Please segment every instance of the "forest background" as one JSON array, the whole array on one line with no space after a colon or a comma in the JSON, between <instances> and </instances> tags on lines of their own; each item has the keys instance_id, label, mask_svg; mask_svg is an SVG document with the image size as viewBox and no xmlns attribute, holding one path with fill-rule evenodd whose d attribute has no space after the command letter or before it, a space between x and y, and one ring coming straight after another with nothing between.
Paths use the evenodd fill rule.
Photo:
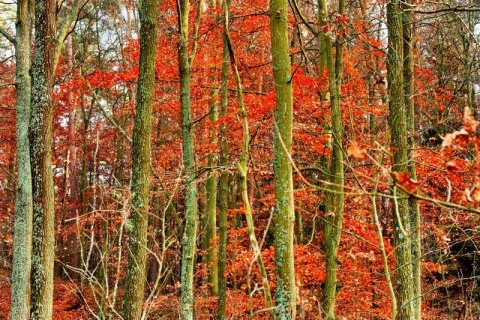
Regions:
<instances>
[{"instance_id":1,"label":"forest background","mask_svg":"<svg viewBox=\"0 0 480 320\"><path fill-rule=\"evenodd\" d=\"M264 318L287 319L474 319L480 316L479 260L480 140L477 130L479 81L479 4L469 1L443 2L384 0L333 1L283 0L260 1L200 0L195 1L19 0L1 2L0 43L0 207L3 213L0 218L0 317L16 319L258 319Z\"/></svg>"}]
</instances>

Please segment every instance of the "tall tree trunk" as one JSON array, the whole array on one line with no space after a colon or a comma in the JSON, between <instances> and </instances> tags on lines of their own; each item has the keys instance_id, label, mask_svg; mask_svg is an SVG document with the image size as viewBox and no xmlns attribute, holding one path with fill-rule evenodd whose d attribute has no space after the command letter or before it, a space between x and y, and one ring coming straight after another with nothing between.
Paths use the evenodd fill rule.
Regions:
<instances>
[{"instance_id":1,"label":"tall tree trunk","mask_svg":"<svg viewBox=\"0 0 480 320\"><path fill-rule=\"evenodd\" d=\"M389 124L391 132L391 146L393 155L392 164L392 171L404 173L408 171L408 155L407 128L403 71L404 65L402 13L399 0L388 0L387 7L388 47L387 64L389 91ZM394 234L396 269L396 277L399 309L398 315L400 320L415 319L414 296L414 280L412 272L412 246L409 232L411 230L409 202L401 193L398 198L394 199Z\"/></svg>"},{"instance_id":2,"label":"tall tree trunk","mask_svg":"<svg viewBox=\"0 0 480 320\"><path fill-rule=\"evenodd\" d=\"M226 276L225 276L227 257L227 244L228 198L228 179L229 175L226 170L222 170L219 180L218 190L219 220L219 241L218 264L218 303L217 314L218 320L226 320ZM226 40L224 35L223 40L222 62L221 81L221 101L220 116L224 118L227 114L228 100L228 86L229 54ZM223 168L227 166L228 162L227 135L227 127L224 121L220 128L220 150L219 165ZM225 12L225 25L228 26L229 8L230 0L227 0L223 3Z\"/></svg>"},{"instance_id":3,"label":"tall tree trunk","mask_svg":"<svg viewBox=\"0 0 480 320\"><path fill-rule=\"evenodd\" d=\"M181 304L180 315L182 319L189 320L194 319L194 287L193 289L195 255L198 218L198 213L196 175L196 169L194 152L193 129L191 110L190 75L191 69L188 51L188 22L190 5L189 0L179 0L177 3L178 7L179 33L178 59L179 63L181 119L183 144L183 163L185 172L186 186L185 213L186 224L182 241L181 293Z\"/></svg>"},{"instance_id":4,"label":"tall tree trunk","mask_svg":"<svg viewBox=\"0 0 480 320\"><path fill-rule=\"evenodd\" d=\"M31 283L32 289L31 304L31 319L47 320L52 318L53 296L54 239L54 193L52 167L52 155L53 133L52 129L53 111L52 95L54 75L54 58L56 46L56 0L37 0L35 4L35 44L32 71L32 96L31 100L32 114L29 132L33 198L33 253Z\"/></svg>"},{"instance_id":5,"label":"tall tree trunk","mask_svg":"<svg viewBox=\"0 0 480 320\"><path fill-rule=\"evenodd\" d=\"M30 55L32 8L30 0L18 0L17 5L16 38L15 46L16 52L16 67L17 99L16 115L17 153L17 184L15 200L15 212L13 258L13 266L11 279L12 287L11 293L12 301L11 316L13 320L22 320L29 319L30 303L30 281L32 257L32 190L30 156L28 132L30 119L31 80L30 75Z\"/></svg>"},{"instance_id":6,"label":"tall tree trunk","mask_svg":"<svg viewBox=\"0 0 480 320\"><path fill-rule=\"evenodd\" d=\"M333 140L332 147L332 157L329 170L330 174L330 183L329 190L326 194L326 203L324 231L324 247L326 258L326 279L323 290L323 299L322 306L324 319L335 320L335 302L337 291L337 258L343 222L344 191L343 137L341 102L343 40L338 33L335 48L335 57L333 51L334 46L331 37L325 34L322 29L324 45L324 53L329 75L329 87L331 110L331 123ZM326 0L319 0L319 16L321 26L326 18L327 8ZM345 0L339 0L339 7L338 12L341 16L345 10Z\"/></svg>"},{"instance_id":7,"label":"tall tree trunk","mask_svg":"<svg viewBox=\"0 0 480 320\"><path fill-rule=\"evenodd\" d=\"M217 177L214 171L212 170L206 181L206 197L205 220L204 226L205 228L206 259L205 259L208 271L208 282L211 296L218 296L218 249L216 241L217 234L216 230L217 226L216 218L217 210ZM213 145L217 145L218 141L217 136L217 131L215 123L218 121L218 105L216 100L218 95L215 88L212 97L212 103L209 118L211 122L210 133L210 143ZM208 155L208 167L213 168L217 163L215 150Z\"/></svg>"},{"instance_id":8,"label":"tall tree trunk","mask_svg":"<svg viewBox=\"0 0 480 320\"><path fill-rule=\"evenodd\" d=\"M403 10L403 69L406 119L408 152L408 171L412 179L417 179L416 167L413 154L415 147L415 116L414 93L414 28L413 13L411 9L412 4L412 0L402 3ZM415 319L421 319L422 282L421 275L421 221L420 208L417 201L413 199L409 199L409 204L411 227L412 233L411 237L412 255L412 266L414 290L414 297Z\"/></svg>"},{"instance_id":9,"label":"tall tree trunk","mask_svg":"<svg viewBox=\"0 0 480 320\"><path fill-rule=\"evenodd\" d=\"M149 181L150 169L152 114L155 89L155 71L157 28L157 0L142 0L139 9L139 15L141 24L140 31L140 61L136 100L137 104L134 122L134 127L132 143L132 175L131 186L132 202L130 214L131 226L129 230L129 244L127 270L125 285L125 294L122 313L125 319L140 319L142 314L144 298L144 290L146 278L146 259L148 219L150 203L149 198L150 185Z\"/></svg>"},{"instance_id":10,"label":"tall tree trunk","mask_svg":"<svg viewBox=\"0 0 480 320\"><path fill-rule=\"evenodd\" d=\"M288 0L270 0L270 18L273 68L276 96L274 148L274 170L276 205L275 230L275 263L276 285L275 293L276 299L275 315L277 319L295 319L296 309L296 294L294 264L294 252L293 248L294 236L294 224L295 218L294 207L292 167L289 159L292 149L293 97L291 68L290 64L288 34Z\"/></svg>"}]
</instances>

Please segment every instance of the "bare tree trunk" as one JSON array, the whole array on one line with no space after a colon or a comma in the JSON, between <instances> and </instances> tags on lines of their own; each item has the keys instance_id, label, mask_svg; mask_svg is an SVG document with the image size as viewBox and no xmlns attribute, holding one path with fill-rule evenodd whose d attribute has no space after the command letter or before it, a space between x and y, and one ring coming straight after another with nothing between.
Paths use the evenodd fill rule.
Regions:
<instances>
[{"instance_id":1,"label":"bare tree trunk","mask_svg":"<svg viewBox=\"0 0 480 320\"><path fill-rule=\"evenodd\" d=\"M54 60L56 45L56 0L40 0L35 2L35 44L32 71L32 97L31 101L32 113L29 136L30 140L30 151L32 175L33 205L33 255L31 280L32 292L31 318L42 320L51 319L53 306L53 283L54 251L54 193L52 167L52 155L53 133L52 129L53 113L52 93L54 77Z\"/></svg>"},{"instance_id":2,"label":"bare tree trunk","mask_svg":"<svg viewBox=\"0 0 480 320\"><path fill-rule=\"evenodd\" d=\"M218 301L217 316L219 320L226 320L226 279L225 275L227 258L227 236L228 214L228 173L223 169L219 180L218 193L219 213L219 241L218 264ZM223 41L221 84L221 101L220 116L224 117L227 113L228 101L228 86L229 54L226 40L224 35ZM223 167L227 166L228 162L227 135L227 128L226 123L222 123L220 129L220 150L219 165ZM228 26L229 8L230 0L226 0L223 4L225 13L225 25Z\"/></svg>"},{"instance_id":3,"label":"bare tree trunk","mask_svg":"<svg viewBox=\"0 0 480 320\"><path fill-rule=\"evenodd\" d=\"M279 319L295 319L296 309L296 294L293 245L294 241L294 223L295 219L293 189L292 166L289 159L292 149L293 101L292 79L289 52L288 29L288 0L270 0L270 17L273 71L275 84L276 98L274 148L274 169L276 206L275 229L275 263L276 285L275 293L276 301L275 316Z\"/></svg>"},{"instance_id":4,"label":"bare tree trunk","mask_svg":"<svg viewBox=\"0 0 480 320\"><path fill-rule=\"evenodd\" d=\"M179 0L177 3L178 7L179 27L179 42L178 51L180 82L180 97L181 113L183 148L183 162L185 173L186 186L185 215L186 224L182 241L181 293L181 304L180 315L183 320L193 320L194 316L194 267L196 248L196 242L198 219L198 207L197 200L198 194L196 182L196 169L194 152L193 129L191 110L190 76L191 70L191 63L188 52L189 43L188 38L188 22L190 5L189 0Z\"/></svg>"},{"instance_id":5,"label":"bare tree trunk","mask_svg":"<svg viewBox=\"0 0 480 320\"><path fill-rule=\"evenodd\" d=\"M28 132L29 128L31 95L30 60L32 9L31 2L27 0L18 0L17 5L16 38L15 46L16 52L17 114L16 130L17 138L17 184L15 200L15 214L13 260L13 267L11 279L12 287L11 293L12 301L11 316L12 320L20 320L29 319L30 303L30 281L32 257L32 190L30 156Z\"/></svg>"},{"instance_id":6,"label":"bare tree trunk","mask_svg":"<svg viewBox=\"0 0 480 320\"><path fill-rule=\"evenodd\" d=\"M408 171L412 179L417 179L416 166L413 158L413 154L415 147L415 116L414 93L414 26L413 13L410 9L413 1L409 0L401 5L404 9L403 16L403 70L406 120L408 155ZM412 255L412 270L413 274L415 319L421 319L422 284L421 271L421 221L420 208L418 202L413 199L409 199L410 220L412 233L411 237Z\"/></svg>"},{"instance_id":7,"label":"bare tree trunk","mask_svg":"<svg viewBox=\"0 0 480 320\"><path fill-rule=\"evenodd\" d=\"M399 0L389 0L387 7L388 47L387 64L389 91L389 124L391 132L391 146L393 155L392 164L392 171L403 173L408 171L408 156L407 127L403 69L404 63L402 13ZM412 245L410 235L411 228L410 217L410 208L408 199L400 194L394 201L394 234L396 269L396 277L398 297L398 315L401 320L415 319L414 296L414 278L412 272Z\"/></svg>"},{"instance_id":8,"label":"bare tree trunk","mask_svg":"<svg viewBox=\"0 0 480 320\"><path fill-rule=\"evenodd\" d=\"M144 298L144 290L146 279L146 264L147 236L150 206L150 185L149 181L150 173L151 139L152 117L155 88L155 72L157 28L157 0L143 0L138 10L141 24L140 31L140 65L137 88L136 107L132 145L132 177L131 184L132 204L130 213L131 227L129 231L129 244L127 270L125 285L125 294L122 313L125 319L140 319L142 315Z\"/></svg>"},{"instance_id":9,"label":"bare tree trunk","mask_svg":"<svg viewBox=\"0 0 480 320\"><path fill-rule=\"evenodd\" d=\"M343 40L338 33L335 46L333 45L331 37L326 34L321 30L321 46L324 51L322 53L328 69L329 77L329 90L332 120L331 118L331 124L333 140L332 147L332 157L329 170L330 174L330 185L326 194L326 214L324 228L324 248L326 256L326 278L323 290L323 299L322 306L324 319L335 320L335 301L337 293L337 259L343 221L344 195L344 176L343 153L343 135L341 103ZM320 26L322 26L327 18L327 3L323 0L319 0L319 16ZM345 0L339 0L339 7L338 12L341 16L345 10ZM335 57L333 51L335 47Z\"/></svg>"}]
</instances>

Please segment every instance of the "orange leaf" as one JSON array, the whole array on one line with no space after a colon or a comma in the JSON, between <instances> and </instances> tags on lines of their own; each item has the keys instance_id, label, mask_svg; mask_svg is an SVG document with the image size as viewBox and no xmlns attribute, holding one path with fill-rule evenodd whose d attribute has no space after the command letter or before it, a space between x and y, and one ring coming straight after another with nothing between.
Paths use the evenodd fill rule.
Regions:
<instances>
[{"instance_id":1,"label":"orange leaf","mask_svg":"<svg viewBox=\"0 0 480 320\"><path fill-rule=\"evenodd\" d=\"M357 159L360 159L364 157L366 153L366 148L361 147L356 141L353 141L347 149L347 155Z\"/></svg>"},{"instance_id":2,"label":"orange leaf","mask_svg":"<svg viewBox=\"0 0 480 320\"><path fill-rule=\"evenodd\" d=\"M411 179L408 172L396 172L395 175L396 180L397 184L401 186L403 188L408 192L413 192L419 188L421 184L422 183L412 179Z\"/></svg>"},{"instance_id":3,"label":"orange leaf","mask_svg":"<svg viewBox=\"0 0 480 320\"><path fill-rule=\"evenodd\" d=\"M478 122L472 115L472 112L470 108L466 107L465 106L464 117L464 129L469 133L474 133L479 123Z\"/></svg>"}]
</instances>

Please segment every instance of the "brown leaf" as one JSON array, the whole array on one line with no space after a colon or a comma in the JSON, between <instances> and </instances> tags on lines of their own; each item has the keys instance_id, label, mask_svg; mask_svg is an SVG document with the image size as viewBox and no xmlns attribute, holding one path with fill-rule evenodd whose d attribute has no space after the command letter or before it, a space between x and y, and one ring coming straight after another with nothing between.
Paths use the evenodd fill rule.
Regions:
<instances>
[{"instance_id":1,"label":"brown leaf","mask_svg":"<svg viewBox=\"0 0 480 320\"><path fill-rule=\"evenodd\" d=\"M351 156L356 159L360 159L364 157L366 153L366 148L361 147L356 141L352 141L348 148L347 149L347 155L350 156Z\"/></svg>"},{"instance_id":2,"label":"brown leaf","mask_svg":"<svg viewBox=\"0 0 480 320\"><path fill-rule=\"evenodd\" d=\"M464 117L464 128L469 134L474 133L479 123L473 116L472 114L472 110L470 108L466 107L465 106Z\"/></svg>"},{"instance_id":3,"label":"brown leaf","mask_svg":"<svg viewBox=\"0 0 480 320\"><path fill-rule=\"evenodd\" d=\"M455 159L451 159L446 162L446 167L448 171L452 171L456 169L457 169L458 164L457 163Z\"/></svg>"}]
</instances>

